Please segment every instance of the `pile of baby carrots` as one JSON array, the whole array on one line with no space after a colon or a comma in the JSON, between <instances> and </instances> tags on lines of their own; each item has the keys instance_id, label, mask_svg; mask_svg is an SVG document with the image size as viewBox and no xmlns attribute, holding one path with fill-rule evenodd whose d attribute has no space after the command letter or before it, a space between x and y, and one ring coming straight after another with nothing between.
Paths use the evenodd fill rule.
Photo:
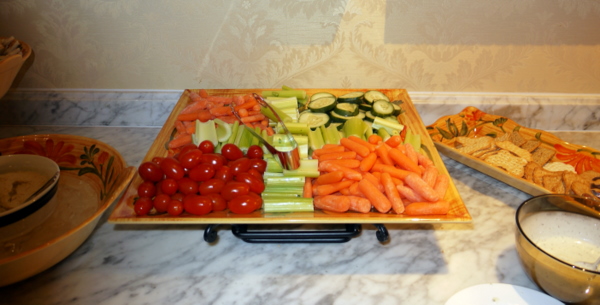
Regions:
<instances>
[{"instance_id":1,"label":"pile of baby carrots","mask_svg":"<svg viewBox=\"0 0 600 305\"><path fill-rule=\"evenodd\" d=\"M321 175L317 178L307 180L304 191L304 196L313 198L314 206L323 210L342 213L348 211L367 213L373 209L381 213L393 213L413 216L424 215L443 215L448 213L450 204L444 198L449 185L449 177L439 172L431 160L426 156L415 150L411 144L403 144L400 135L393 136L384 142L380 136L374 134L369 136L367 141L355 136L341 139L340 144L327 144L313 152L312 159L319 159L319 168Z\"/></svg>"},{"instance_id":2,"label":"pile of baby carrots","mask_svg":"<svg viewBox=\"0 0 600 305\"><path fill-rule=\"evenodd\" d=\"M192 135L195 130L196 119L203 123L217 118L226 123L231 124L239 120L234 115L230 106L232 103L244 123L248 126L259 127L266 130L270 134L274 133L269 124L268 118L260 112L261 108L251 94L227 97L221 96L210 96L206 90L203 89L198 92L193 91L189 91L189 96L191 103L184 108L178 115L174 124L177 131L176 136L169 142L168 146L170 150L175 150L192 142Z\"/></svg>"}]
</instances>

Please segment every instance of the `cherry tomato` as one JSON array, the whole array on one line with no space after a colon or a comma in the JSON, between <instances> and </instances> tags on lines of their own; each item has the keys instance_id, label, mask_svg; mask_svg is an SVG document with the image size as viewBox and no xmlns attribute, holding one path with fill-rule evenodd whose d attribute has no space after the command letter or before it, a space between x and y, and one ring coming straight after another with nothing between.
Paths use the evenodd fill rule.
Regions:
<instances>
[{"instance_id":1,"label":"cherry tomato","mask_svg":"<svg viewBox=\"0 0 600 305\"><path fill-rule=\"evenodd\" d=\"M265 185L261 178L260 180L251 174L246 172L245 173L241 173L236 176L235 180L241 182L247 183L250 187L250 191L254 192L259 193L259 194L263 192L265 188Z\"/></svg>"},{"instance_id":2,"label":"cherry tomato","mask_svg":"<svg viewBox=\"0 0 600 305\"><path fill-rule=\"evenodd\" d=\"M218 154L211 153L207 153L202 155L201 163L204 163L209 164L216 170L220 169L221 167L225 165L227 161L222 155Z\"/></svg>"},{"instance_id":3,"label":"cherry tomato","mask_svg":"<svg viewBox=\"0 0 600 305\"><path fill-rule=\"evenodd\" d=\"M184 145L180 150L178 155L181 156L187 152L191 150L198 149L198 148L199 147L192 143L191 143Z\"/></svg>"},{"instance_id":4,"label":"cherry tomato","mask_svg":"<svg viewBox=\"0 0 600 305\"><path fill-rule=\"evenodd\" d=\"M170 196L166 194L162 194L155 196L155 197L153 201L153 205L156 210L158 213L162 213L167 212L168 205L171 200Z\"/></svg>"},{"instance_id":5,"label":"cherry tomato","mask_svg":"<svg viewBox=\"0 0 600 305\"><path fill-rule=\"evenodd\" d=\"M233 180L233 174L232 174L230 169L229 166L222 166L220 169L216 170L214 177L214 178L222 180L225 182L227 182Z\"/></svg>"},{"instance_id":6,"label":"cherry tomato","mask_svg":"<svg viewBox=\"0 0 600 305\"><path fill-rule=\"evenodd\" d=\"M163 193L169 195L173 195L177 192L178 188L178 182L171 178L168 178L163 180L160 184L160 188L162 192Z\"/></svg>"},{"instance_id":7,"label":"cherry tomato","mask_svg":"<svg viewBox=\"0 0 600 305\"><path fill-rule=\"evenodd\" d=\"M204 215L209 213L212 209L212 201L209 197L195 194L191 194L184 197L183 203L185 211L191 214L198 215Z\"/></svg>"},{"instance_id":8,"label":"cherry tomato","mask_svg":"<svg viewBox=\"0 0 600 305\"><path fill-rule=\"evenodd\" d=\"M171 200L176 200L182 202L184 197L185 196L181 193L178 192L176 193L171 196Z\"/></svg>"},{"instance_id":9,"label":"cherry tomato","mask_svg":"<svg viewBox=\"0 0 600 305\"><path fill-rule=\"evenodd\" d=\"M178 189L179 192L185 195L192 194L196 194L198 191L198 183L190 178L186 177L183 178L177 181Z\"/></svg>"},{"instance_id":10,"label":"cherry tomato","mask_svg":"<svg viewBox=\"0 0 600 305\"><path fill-rule=\"evenodd\" d=\"M190 150L189 150L184 153L180 153L178 160L183 167L187 169L190 169L194 167L200 163L202 158L202 152L198 149L192 149Z\"/></svg>"},{"instance_id":11,"label":"cherry tomato","mask_svg":"<svg viewBox=\"0 0 600 305\"><path fill-rule=\"evenodd\" d=\"M250 191L250 187L247 183L243 182L233 181L229 181L231 182L226 183L224 187L222 188L221 193L222 197L226 200L230 200L238 196L248 194Z\"/></svg>"},{"instance_id":12,"label":"cherry tomato","mask_svg":"<svg viewBox=\"0 0 600 305\"><path fill-rule=\"evenodd\" d=\"M246 156L251 159L262 159L264 154L264 153L261 147L257 145L251 145L248 149Z\"/></svg>"},{"instance_id":13,"label":"cherry tomato","mask_svg":"<svg viewBox=\"0 0 600 305\"><path fill-rule=\"evenodd\" d=\"M213 178L203 182L199 184L198 190L201 195L207 195L213 193L220 193L226 183L222 180Z\"/></svg>"},{"instance_id":14,"label":"cherry tomato","mask_svg":"<svg viewBox=\"0 0 600 305\"><path fill-rule=\"evenodd\" d=\"M257 170L255 168L251 168L246 172L248 173L255 177L261 181L264 181L263 175Z\"/></svg>"},{"instance_id":15,"label":"cherry tomato","mask_svg":"<svg viewBox=\"0 0 600 305\"><path fill-rule=\"evenodd\" d=\"M184 206L182 202L178 200L171 200L168 205L167 210L168 214L172 215L173 216L178 216L183 213L184 209Z\"/></svg>"},{"instance_id":16,"label":"cherry tomato","mask_svg":"<svg viewBox=\"0 0 600 305\"><path fill-rule=\"evenodd\" d=\"M252 168L256 169L259 173L264 174L265 170L266 172L267 163L265 160L261 159L250 159L250 168Z\"/></svg>"},{"instance_id":17,"label":"cherry tomato","mask_svg":"<svg viewBox=\"0 0 600 305\"><path fill-rule=\"evenodd\" d=\"M227 160L231 161L236 160L243 157L244 155L243 151L237 146L235 144L227 143L221 148L221 153Z\"/></svg>"},{"instance_id":18,"label":"cherry tomato","mask_svg":"<svg viewBox=\"0 0 600 305\"><path fill-rule=\"evenodd\" d=\"M157 182L163 179L163 172L158 164L157 164L153 162L144 162L139 166L138 171L138 172L140 176L144 181L148 181Z\"/></svg>"},{"instance_id":19,"label":"cherry tomato","mask_svg":"<svg viewBox=\"0 0 600 305\"><path fill-rule=\"evenodd\" d=\"M172 158L165 158L161 163L160 167L163 172L167 178L171 178L177 180L178 180L184 177L185 173L183 166L176 159Z\"/></svg>"},{"instance_id":20,"label":"cherry tomato","mask_svg":"<svg viewBox=\"0 0 600 305\"><path fill-rule=\"evenodd\" d=\"M143 181L138 187L137 192L139 197L146 197L151 198L156 195L156 188L155 184L151 181Z\"/></svg>"},{"instance_id":21,"label":"cherry tomato","mask_svg":"<svg viewBox=\"0 0 600 305\"><path fill-rule=\"evenodd\" d=\"M231 200L229 200L227 205L229 209L234 213L239 214L248 214L260 208L260 204L256 198L257 197L248 194L242 195L236 197Z\"/></svg>"},{"instance_id":22,"label":"cherry tomato","mask_svg":"<svg viewBox=\"0 0 600 305\"><path fill-rule=\"evenodd\" d=\"M215 171L213 167L209 164L205 163L202 163L189 170L188 177L193 180L196 181L206 181L210 179L215 175Z\"/></svg>"},{"instance_id":23,"label":"cherry tomato","mask_svg":"<svg viewBox=\"0 0 600 305\"><path fill-rule=\"evenodd\" d=\"M153 157L152 159L152 163L153 162L160 166L160 164L164 158L162 157Z\"/></svg>"},{"instance_id":24,"label":"cherry tomato","mask_svg":"<svg viewBox=\"0 0 600 305\"><path fill-rule=\"evenodd\" d=\"M209 197L212 201L212 211L222 211L226 209L227 207L227 203L225 200L220 194L216 193L212 193L205 196Z\"/></svg>"},{"instance_id":25,"label":"cherry tomato","mask_svg":"<svg viewBox=\"0 0 600 305\"><path fill-rule=\"evenodd\" d=\"M135 201L134 206L134 210L136 214L137 215L142 216L146 215L151 211L153 207L153 203L151 198L146 197L140 197Z\"/></svg>"},{"instance_id":26,"label":"cherry tomato","mask_svg":"<svg viewBox=\"0 0 600 305\"><path fill-rule=\"evenodd\" d=\"M214 151L214 144L209 140L203 140L198 147L202 152L206 154L215 152Z\"/></svg>"},{"instance_id":27,"label":"cherry tomato","mask_svg":"<svg viewBox=\"0 0 600 305\"><path fill-rule=\"evenodd\" d=\"M250 167L250 159L246 158L247 157L243 157L241 158L231 162L230 165L231 171L234 177L238 174L240 173L247 172Z\"/></svg>"}]
</instances>

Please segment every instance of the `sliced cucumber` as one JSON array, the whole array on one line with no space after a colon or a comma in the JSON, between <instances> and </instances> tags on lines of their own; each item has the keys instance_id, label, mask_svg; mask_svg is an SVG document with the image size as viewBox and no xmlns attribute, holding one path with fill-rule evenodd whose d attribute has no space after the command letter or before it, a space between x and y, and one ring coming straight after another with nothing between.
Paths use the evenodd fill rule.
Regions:
<instances>
[{"instance_id":1,"label":"sliced cucumber","mask_svg":"<svg viewBox=\"0 0 600 305\"><path fill-rule=\"evenodd\" d=\"M334 97L322 97L320 98L315 100L311 100L308 106L308 109L312 111L314 113L325 113L330 111L335 107L336 103L336 98Z\"/></svg>"},{"instance_id":2,"label":"sliced cucumber","mask_svg":"<svg viewBox=\"0 0 600 305\"><path fill-rule=\"evenodd\" d=\"M319 92L312 95L311 94L310 101L311 101L324 97L335 97L334 95L328 92Z\"/></svg>"},{"instance_id":3,"label":"sliced cucumber","mask_svg":"<svg viewBox=\"0 0 600 305\"><path fill-rule=\"evenodd\" d=\"M370 111L366 112L365 113L365 120L371 122L373 122L376 116Z\"/></svg>"},{"instance_id":4,"label":"sliced cucumber","mask_svg":"<svg viewBox=\"0 0 600 305\"><path fill-rule=\"evenodd\" d=\"M298 123L305 123L307 124L309 128L314 129L318 128L323 125L323 126L327 127L331 123L331 119L328 114L324 113L315 113L307 111L304 111L299 117Z\"/></svg>"},{"instance_id":5,"label":"sliced cucumber","mask_svg":"<svg viewBox=\"0 0 600 305\"><path fill-rule=\"evenodd\" d=\"M392 103L394 109L393 114L395 116L397 116L403 112L402 108L399 105Z\"/></svg>"},{"instance_id":6,"label":"sliced cucumber","mask_svg":"<svg viewBox=\"0 0 600 305\"><path fill-rule=\"evenodd\" d=\"M357 105L356 104L348 103L337 103L333 111L338 114L342 116L354 116L358 114L359 110Z\"/></svg>"},{"instance_id":7,"label":"sliced cucumber","mask_svg":"<svg viewBox=\"0 0 600 305\"><path fill-rule=\"evenodd\" d=\"M352 118L358 118L363 119L365 118L365 114L360 112L356 115L352 116L342 116L334 112L331 112L331 116L332 122L337 123L344 123L348 120Z\"/></svg>"},{"instance_id":8,"label":"sliced cucumber","mask_svg":"<svg viewBox=\"0 0 600 305\"><path fill-rule=\"evenodd\" d=\"M373 107L371 111L375 116L383 117L388 116L393 114L394 109L393 104L388 101L384 100L377 100L373 102Z\"/></svg>"},{"instance_id":9,"label":"sliced cucumber","mask_svg":"<svg viewBox=\"0 0 600 305\"><path fill-rule=\"evenodd\" d=\"M365 103L361 103L360 105L359 103L359 109L365 111L371 111L372 107L372 105L370 104Z\"/></svg>"},{"instance_id":10,"label":"sliced cucumber","mask_svg":"<svg viewBox=\"0 0 600 305\"><path fill-rule=\"evenodd\" d=\"M359 104L363 101L364 92L356 91L357 92L352 92L342 95L337 98L339 103L350 103Z\"/></svg>"},{"instance_id":11,"label":"sliced cucumber","mask_svg":"<svg viewBox=\"0 0 600 305\"><path fill-rule=\"evenodd\" d=\"M386 95L379 91L375 90L369 90L371 91L367 91L364 95L363 100L365 103L372 104L377 100L385 100L389 102L390 101L388 97Z\"/></svg>"}]
</instances>

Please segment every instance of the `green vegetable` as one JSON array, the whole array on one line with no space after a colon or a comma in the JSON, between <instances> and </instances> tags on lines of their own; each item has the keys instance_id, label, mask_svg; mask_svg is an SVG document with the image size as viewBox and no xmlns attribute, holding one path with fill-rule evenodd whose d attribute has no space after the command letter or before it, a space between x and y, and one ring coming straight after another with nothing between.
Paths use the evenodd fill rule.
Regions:
<instances>
[{"instance_id":1,"label":"green vegetable","mask_svg":"<svg viewBox=\"0 0 600 305\"><path fill-rule=\"evenodd\" d=\"M331 123L331 119L328 114L324 113L315 113L308 111L304 111L299 117L298 122L307 124L309 128L313 129L317 128L322 125L327 126Z\"/></svg>"},{"instance_id":2,"label":"green vegetable","mask_svg":"<svg viewBox=\"0 0 600 305\"><path fill-rule=\"evenodd\" d=\"M298 99L306 99L306 91L302 90L295 90L291 89L293 90L274 90L264 91L262 92L262 96L267 97L294 97Z\"/></svg>"},{"instance_id":3,"label":"green vegetable","mask_svg":"<svg viewBox=\"0 0 600 305\"><path fill-rule=\"evenodd\" d=\"M313 151L320 148L325 144L324 141L323 136L319 128L314 130L310 130L308 134L309 142L310 147Z\"/></svg>"},{"instance_id":4,"label":"green vegetable","mask_svg":"<svg viewBox=\"0 0 600 305\"><path fill-rule=\"evenodd\" d=\"M375 117L374 122L373 120L372 128L377 130L382 129L386 129L386 131L390 134L398 134L404 129L404 125L401 124L396 121L396 123L392 122L391 120L387 120L383 118L379 117Z\"/></svg>"},{"instance_id":5,"label":"green vegetable","mask_svg":"<svg viewBox=\"0 0 600 305\"><path fill-rule=\"evenodd\" d=\"M285 196L268 196L263 198L263 209L265 213L298 212L314 212L314 207L312 198L294 197L293 198Z\"/></svg>"},{"instance_id":6,"label":"green vegetable","mask_svg":"<svg viewBox=\"0 0 600 305\"><path fill-rule=\"evenodd\" d=\"M358 104L362 102L364 94L364 92L356 91L357 92L352 92L339 96L337 99L339 103L351 103Z\"/></svg>"},{"instance_id":7,"label":"green vegetable","mask_svg":"<svg viewBox=\"0 0 600 305\"><path fill-rule=\"evenodd\" d=\"M353 135L358 137L364 139L364 129L363 120L357 117L354 117L348 120L347 120L342 129L346 137L349 137Z\"/></svg>"},{"instance_id":8,"label":"green vegetable","mask_svg":"<svg viewBox=\"0 0 600 305\"><path fill-rule=\"evenodd\" d=\"M368 104L372 104L377 100L385 100L389 102L390 101L388 97L386 95L379 91L375 90L366 91L363 97L363 102Z\"/></svg>"},{"instance_id":9,"label":"green vegetable","mask_svg":"<svg viewBox=\"0 0 600 305\"><path fill-rule=\"evenodd\" d=\"M200 120L196 120L195 132L192 136L192 141L195 145L199 145L202 141L207 140L211 141L215 147L218 146L219 142L217 135L217 132L215 124L212 120L205 122L201 122Z\"/></svg>"},{"instance_id":10,"label":"green vegetable","mask_svg":"<svg viewBox=\"0 0 600 305\"><path fill-rule=\"evenodd\" d=\"M374 101L373 106L371 111L373 115L377 116L382 117L388 116L393 114L394 110L393 104L388 101L384 100L378 100Z\"/></svg>"},{"instance_id":11,"label":"green vegetable","mask_svg":"<svg viewBox=\"0 0 600 305\"><path fill-rule=\"evenodd\" d=\"M337 114L341 115L342 116L354 116L358 115L359 111L358 107L356 104L350 103L337 103L333 111Z\"/></svg>"},{"instance_id":12,"label":"green vegetable","mask_svg":"<svg viewBox=\"0 0 600 305\"><path fill-rule=\"evenodd\" d=\"M331 110L335 107L337 103L336 98L332 97L323 97L315 100L313 100L309 103L308 108L310 110L314 113L325 113L330 111Z\"/></svg>"}]
</instances>

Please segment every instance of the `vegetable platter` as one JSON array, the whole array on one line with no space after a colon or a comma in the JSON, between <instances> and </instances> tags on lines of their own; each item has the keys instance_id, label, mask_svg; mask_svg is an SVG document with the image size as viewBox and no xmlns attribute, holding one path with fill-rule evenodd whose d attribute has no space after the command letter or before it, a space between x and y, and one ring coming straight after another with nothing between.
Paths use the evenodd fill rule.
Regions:
<instances>
[{"instance_id":1,"label":"vegetable platter","mask_svg":"<svg viewBox=\"0 0 600 305\"><path fill-rule=\"evenodd\" d=\"M292 89L285 86L281 89L188 89L184 91L138 169L137 173L109 218L109 222L132 224L310 224L469 223L472 219L406 90L402 89ZM266 169L262 168L265 183L251 183L253 175L245 175L244 182L259 190L252 190L248 195L262 193L262 205L255 209L242 210L251 203L232 204L247 193L225 192L225 187L218 185L221 197L229 197L225 208L215 208L222 205L213 199L209 211L204 211L207 204L196 200L178 199L185 205L185 209L170 201L168 205L153 203L140 205L146 191L153 194L152 185L145 189L154 172L147 165L156 162L164 171L163 180L153 180L162 191L168 190L164 183L174 172L163 161L178 155L181 163L191 162L193 158L182 160L181 156L194 155L184 148L190 146L204 155L220 154L233 172L240 160L262 158L263 152L254 148L262 142L256 137L261 135L272 144L280 140L277 136L286 131L272 119L278 116L297 141L291 146L300 147L301 162L298 170L273 172L278 164L263 146ZM445 203L441 213L415 214L411 203L397 209L398 203L380 209L369 191L378 186L380 191L374 193L386 195L390 186L403 184L392 172L381 171L354 180L359 196L349 196L349 187L337 191L331 187L338 183L350 185L350 173L345 171L342 179L333 165L323 169L321 165L335 162L324 162L315 152L325 148L353 150L351 134L358 130L363 144L370 145L365 141L379 138L377 147L383 146L383 139L411 139L411 143L404 142L397 148L415 146L420 156L427 155L428 166L435 167L435 176L445 178L445 187L439 198L429 201ZM189 114L199 101L199 96L230 99L229 107L216 106L208 111L201 111L196 115ZM344 197L358 199L372 203L367 210L344 209L337 211L339 199ZM198 191L202 196L203 190L207 193L218 186L207 182L194 169L186 168L183 179L192 178L199 183ZM254 103L253 93L265 97L278 115L273 115L248 106ZM303 94L294 98L293 111L296 115L283 111L284 96L299 91ZM361 162L375 154L375 145L371 145L370 150L353 160L335 160L342 162ZM303 185L300 192L292 189L297 182L299 175ZM298 202L298 207L279 209L289 202ZM203 127L205 121L213 122L208 130ZM377 159L376 165L383 169L381 160ZM216 180L220 167L214 170L218 173L209 181ZM402 134L395 130L396 126L401 126ZM237 182L243 174L234 175ZM253 129L249 138L246 129ZM281 99L281 104L275 104L275 99ZM297 131L305 135L296 137ZM387 145L387 151L395 147ZM283 179L279 187L276 182ZM321 178L330 173L326 180ZM407 177L407 186L411 180Z\"/></svg>"}]
</instances>

